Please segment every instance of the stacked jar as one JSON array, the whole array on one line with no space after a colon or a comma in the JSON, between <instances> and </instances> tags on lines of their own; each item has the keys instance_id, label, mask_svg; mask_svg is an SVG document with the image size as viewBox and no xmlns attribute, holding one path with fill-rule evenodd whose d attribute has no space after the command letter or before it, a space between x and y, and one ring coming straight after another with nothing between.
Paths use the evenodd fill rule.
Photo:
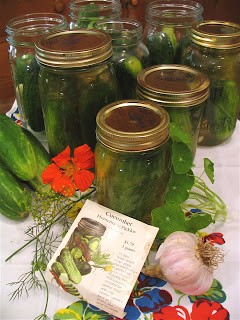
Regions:
<instances>
[{"instance_id":1,"label":"stacked jar","mask_svg":"<svg viewBox=\"0 0 240 320\"><path fill-rule=\"evenodd\" d=\"M44 125L43 115L38 87L38 81L39 67L35 58L35 42L42 36L46 34L68 28L67 20L62 15L51 13L35 13L17 17L9 21L6 26L7 40L9 44L9 59L16 95L20 116L23 126L30 130L33 133L41 140L45 140Z\"/></svg>"},{"instance_id":2,"label":"stacked jar","mask_svg":"<svg viewBox=\"0 0 240 320\"><path fill-rule=\"evenodd\" d=\"M70 24L69 22L70 29L78 29L83 28L90 29L94 28L96 22L103 19L121 19L121 5L120 1L116 0L71 0L69 3L69 14Z\"/></svg>"},{"instance_id":3,"label":"stacked jar","mask_svg":"<svg viewBox=\"0 0 240 320\"><path fill-rule=\"evenodd\" d=\"M150 65L180 63L183 48L187 46L189 41L189 34L191 26L195 21L202 21L202 16L203 8L199 3L189 0L156 0L149 3L146 9L146 25L144 31L144 42L149 50L150 58Z\"/></svg>"},{"instance_id":4,"label":"stacked jar","mask_svg":"<svg viewBox=\"0 0 240 320\"><path fill-rule=\"evenodd\" d=\"M201 145L217 145L229 139L234 131L238 116L240 105L240 25L232 23L220 21L205 21L194 24L191 30L190 36L191 44L184 50L182 62L183 63L203 72L210 78L210 96L205 107L202 119L198 142Z\"/></svg>"},{"instance_id":5,"label":"stacked jar","mask_svg":"<svg viewBox=\"0 0 240 320\"><path fill-rule=\"evenodd\" d=\"M175 126L177 131L181 132L185 135L184 139L189 148L192 152L193 157L195 156L199 131L200 125L205 103L209 95L209 80L206 75L192 68L182 65L173 64L169 65L158 65L147 68L140 72L137 78L137 95L139 99L145 99L156 102L162 107L166 109L170 116L170 120Z\"/></svg>"},{"instance_id":6,"label":"stacked jar","mask_svg":"<svg viewBox=\"0 0 240 320\"><path fill-rule=\"evenodd\" d=\"M97 116L97 126L96 131L97 139L97 143L95 151L95 172L97 201L101 204L107 207L144 222L151 223L151 210L163 204L164 200L164 196L170 175L171 159L169 140L169 117L167 112L155 103L149 101L131 100L122 100L108 105L101 109Z\"/></svg>"},{"instance_id":7,"label":"stacked jar","mask_svg":"<svg viewBox=\"0 0 240 320\"><path fill-rule=\"evenodd\" d=\"M40 66L39 81L39 87L44 116L47 138L50 154L54 156L65 149L69 145L72 150L78 146L87 143L94 151L96 140L95 134L96 120L96 116L98 112L104 105L117 100L117 83L115 73L110 60L112 56L111 36L98 30L73 30L54 33L41 38L36 45L36 58Z\"/></svg>"},{"instance_id":8,"label":"stacked jar","mask_svg":"<svg viewBox=\"0 0 240 320\"><path fill-rule=\"evenodd\" d=\"M96 24L96 28L106 32L110 34L112 38L113 51L113 55L112 60L118 81L119 95L119 99L132 99L136 98L136 78L138 73L144 68L148 66L148 50L142 41L142 26L140 22L134 20L128 19L124 19L120 20L111 20L101 21Z\"/></svg>"}]
</instances>

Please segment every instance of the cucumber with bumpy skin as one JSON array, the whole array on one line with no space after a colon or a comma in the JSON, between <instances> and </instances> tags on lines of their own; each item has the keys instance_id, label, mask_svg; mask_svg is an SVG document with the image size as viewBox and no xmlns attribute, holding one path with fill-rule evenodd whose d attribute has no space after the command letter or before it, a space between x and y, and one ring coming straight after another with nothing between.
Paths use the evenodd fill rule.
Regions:
<instances>
[{"instance_id":1,"label":"cucumber with bumpy skin","mask_svg":"<svg viewBox=\"0 0 240 320\"><path fill-rule=\"evenodd\" d=\"M42 173L51 162L51 156L37 138L28 130L22 127L22 130L28 139L30 141L34 151L36 157L37 163L37 169L36 174L34 178L28 181L28 183L34 190L39 192L40 193L47 193L51 192L51 188L50 185L43 184L42 179L41 177Z\"/></svg>"},{"instance_id":2,"label":"cucumber with bumpy skin","mask_svg":"<svg viewBox=\"0 0 240 320\"><path fill-rule=\"evenodd\" d=\"M34 178L36 174L37 168L37 162L35 154L31 143L22 131L21 127L10 118L3 114L0 114L0 159L12 173L20 179L24 181L28 181Z\"/></svg>"},{"instance_id":3,"label":"cucumber with bumpy skin","mask_svg":"<svg viewBox=\"0 0 240 320\"><path fill-rule=\"evenodd\" d=\"M31 194L24 186L7 168L0 160L0 212L8 218L14 220L21 220L25 218L29 215L29 210L31 202Z\"/></svg>"},{"instance_id":4,"label":"cucumber with bumpy skin","mask_svg":"<svg viewBox=\"0 0 240 320\"><path fill-rule=\"evenodd\" d=\"M65 248L61 250L60 257L59 256L60 261L67 273L69 277L69 278L73 283L78 284L81 282L82 278L81 274L77 267L75 263L72 255L69 249L67 248Z\"/></svg>"}]
</instances>

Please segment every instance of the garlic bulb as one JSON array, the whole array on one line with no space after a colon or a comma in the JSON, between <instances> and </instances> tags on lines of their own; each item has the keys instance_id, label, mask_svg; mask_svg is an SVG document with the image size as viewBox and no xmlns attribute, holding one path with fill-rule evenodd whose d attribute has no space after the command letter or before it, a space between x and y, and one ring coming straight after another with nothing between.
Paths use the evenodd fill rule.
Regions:
<instances>
[{"instance_id":1,"label":"garlic bulb","mask_svg":"<svg viewBox=\"0 0 240 320\"><path fill-rule=\"evenodd\" d=\"M218 264L219 262L223 261L223 255L220 250L209 243L203 243L199 237L192 233L180 231L176 231L169 235L160 246L156 255L156 259L157 265L151 265L147 266L143 269L143 273L150 276L164 279L172 286L176 289L188 295L198 295L203 294L210 289L213 281L213 273L214 269Z\"/></svg>"}]
</instances>

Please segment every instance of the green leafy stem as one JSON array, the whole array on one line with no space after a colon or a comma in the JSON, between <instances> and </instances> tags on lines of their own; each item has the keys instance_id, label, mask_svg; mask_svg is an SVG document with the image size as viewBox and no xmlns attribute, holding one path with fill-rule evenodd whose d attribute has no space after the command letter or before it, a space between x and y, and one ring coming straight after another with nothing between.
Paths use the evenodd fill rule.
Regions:
<instances>
[{"instance_id":1,"label":"green leafy stem","mask_svg":"<svg viewBox=\"0 0 240 320\"><path fill-rule=\"evenodd\" d=\"M171 173L165 197L165 203L162 207L157 208L152 211L152 224L159 228L157 239L165 239L171 233L175 231L186 231L195 233L218 220L225 221L227 214L226 206L224 202L214 191L210 189L204 181L202 177L204 172L212 184L214 183L214 165L211 160L204 158L204 171L200 177L194 175L191 169L194 165L191 151L189 147L189 139L176 124L170 123L170 131L172 155L172 164Z\"/></svg>"}]
</instances>

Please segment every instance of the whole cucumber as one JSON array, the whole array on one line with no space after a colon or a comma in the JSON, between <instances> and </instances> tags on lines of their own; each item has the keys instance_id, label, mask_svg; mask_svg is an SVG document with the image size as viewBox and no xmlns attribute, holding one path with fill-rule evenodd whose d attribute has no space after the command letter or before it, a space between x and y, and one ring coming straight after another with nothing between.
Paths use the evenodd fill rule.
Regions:
<instances>
[{"instance_id":1,"label":"whole cucumber","mask_svg":"<svg viewBox=\"0 0 240 320\"><path fill-rule=\"evenodd\" d=\"M77 267L75 263L72 255L69 249L67 248L65 248L61 250L60 256L59 258L61 263L65 269L68 274L69 278L73 283L78 284L81 282L82 278L81 274Z\"/></svg>"},{"instance_id":2,"label":"whole cucumber","mask_svg":"<svg viewBox=\"0 0 240 320\"><path fill-rule=\"evenodd\" d=\"M31 195L29 191L23 186L22 182L17 179L7 168L0 160L0 213L11 219L16 220L21 220L25 218L29 215L29 210L31 202Z\"/></svg>"},{"instance_id":3,"label":"whole cucumber","mask_svg":"<svg viewBox=\"0 0 240 320\"><path fill-rule=\"evenodd\" d=\"M22 130L30 142L33 148L37 162L37 169L36 174L34 178L28 181L28 183L34 190L39 192L40 193L50 193L51 189L50 185L43 184L42 179L41 177L42 173L51 162L51 157L50 155L38 139L28 130L22 127Z\"/></svg>"},{"instance_id":4,"label":"whole cucumber","mask_svg":"<svg viewBox=\"0 0 240 320\"><path fill-rule=\"evenodd\" d=\"M37 162L35 154L31 143L22 131L21 127L10 118L3 114L0 114L0 159L15 176L24 181L28 181L34 178L36 174L37 168Z\"/></svg>"}]
</instances>

